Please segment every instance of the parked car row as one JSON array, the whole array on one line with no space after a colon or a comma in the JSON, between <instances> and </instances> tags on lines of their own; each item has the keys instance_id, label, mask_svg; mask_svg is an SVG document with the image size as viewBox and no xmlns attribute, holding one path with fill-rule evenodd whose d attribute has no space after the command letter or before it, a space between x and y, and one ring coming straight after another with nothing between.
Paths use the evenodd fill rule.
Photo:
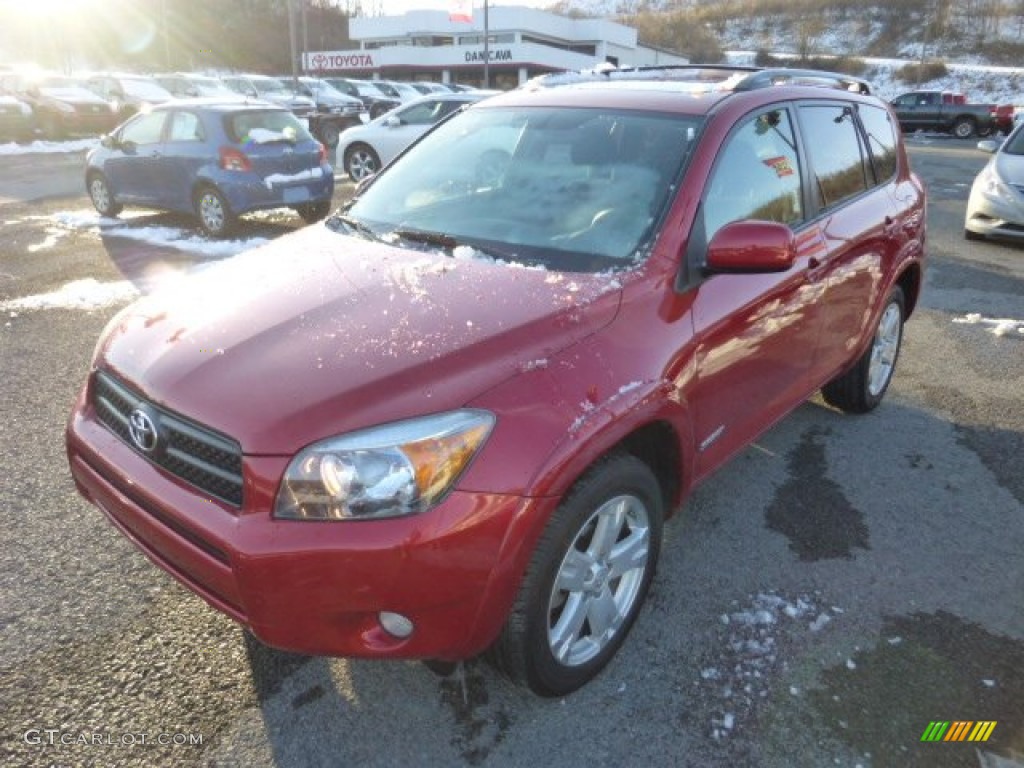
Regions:
<instances>
[{"instance_id":1,"label":"parked car row","mask_svg":"<svg viewBox=\"0 0 1024 768\"><path fill-rule=\"evenodd\" d=\"M0 74L0 141L28 141L37 136L51 140L104 134L134 114L175 98L222 98L259 99L285 106L305 120L312 133L328 147L334 147L342 130L363 120L372 119L425 94L453 92L457 87L433 83L403 83L388 81L369 81L338 77L324 78L304 76L294 79L290 76L273 77L261 74L234 74L218 76L184 72L147 75L124 73L101 73L77 76L35 71L7 71Z\"/></svg>"},{"instance_id":2,"label":"parked car row","mask_svg":"<svg viewBox=\"0 0 1024 768\"><path fill-rule=\"evenodd\" d=\"M88 87L86 80L57 74L26 74L7 72L0 75L0 91L21 104L19 111L24 118L11 138L30 141L38 130L44 138L63 139L74 136L99 135L112 129L119 120L118 112L113 104ZM25 115L24 107L30 111Z\"/></svg>"}]
</instances>

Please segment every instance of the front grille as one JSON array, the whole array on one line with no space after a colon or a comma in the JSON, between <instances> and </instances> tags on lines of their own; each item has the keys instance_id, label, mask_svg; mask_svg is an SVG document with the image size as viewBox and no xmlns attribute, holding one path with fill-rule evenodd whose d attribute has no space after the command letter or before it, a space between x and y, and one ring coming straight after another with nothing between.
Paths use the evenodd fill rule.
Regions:
<instances>
[{"instance_id":1,"label":"front grille","mask_svg":"<svg viewBox=\"0 0 1024 768\"><path fill-rule=\"evenodd\" d=\"M106 373L97 371L92 389L92 403L101 422L148 460L200 490L238 508L242 507L242 455L240 445L234 441L158 406L148 401ZM132 438L130 427L132 413L141 409L155 422L157 436L156 447L148 452L141 449Z\"/></svg>"}]
</instances>

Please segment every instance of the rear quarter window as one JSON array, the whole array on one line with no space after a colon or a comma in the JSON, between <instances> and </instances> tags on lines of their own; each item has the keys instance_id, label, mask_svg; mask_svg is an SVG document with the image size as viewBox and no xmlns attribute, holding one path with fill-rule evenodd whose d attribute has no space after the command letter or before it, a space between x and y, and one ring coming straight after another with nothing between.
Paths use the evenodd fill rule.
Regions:
<instances>
[{"instance_id":1,"label":"rear quarter window","mask_svg":"<svg viewBox=\"0 0 1024 768\"><path fill-rule=\"evenodd\" d=\"M898 167L897 140L897 132L890 114L886 109L862 104L858 111L867 137L877 183L881 184L895 176Z\"/></svg>"}]
</instances>

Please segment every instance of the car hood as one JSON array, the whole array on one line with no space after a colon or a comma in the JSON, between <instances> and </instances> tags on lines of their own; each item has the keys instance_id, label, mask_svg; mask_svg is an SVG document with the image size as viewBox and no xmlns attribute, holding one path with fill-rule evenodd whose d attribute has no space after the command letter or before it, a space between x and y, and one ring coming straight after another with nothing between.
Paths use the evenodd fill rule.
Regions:
<instances>
[{"instance_id":1,"label":"car hood","mask_svg":"<svg viewBox=\"0 0 1024 768\"><path fill-rule=\"evenodd\" d=\"M54 101L65 102L71 104L99 104L106 105L108 102L96 94L84 88L69 87L40 88L40 93L44 96Z\"/></svg>"},{"instance_id":2,"label":"car hood","mask_svg":"<svg viewBox=\"0 0 1024 768\"><path fill-rule=\"evenodd\" d=\"M226 262L139 301L113 319L98 350L97 365L114 372L157 403L237 439L247 454L287 455L316 440L389 421L461 407L495 385L525 371L610 322L618 308L620 285L610 276L552 272L474 258L457 259L439 254L408 250L337 234L318 224Z\"/></svg>"}]
</instances>

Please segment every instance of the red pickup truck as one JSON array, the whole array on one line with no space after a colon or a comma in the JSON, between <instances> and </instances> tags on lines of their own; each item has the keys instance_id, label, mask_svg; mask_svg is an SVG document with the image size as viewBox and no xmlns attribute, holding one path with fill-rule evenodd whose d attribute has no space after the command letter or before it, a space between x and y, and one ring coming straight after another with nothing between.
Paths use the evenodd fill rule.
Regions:
<instances>
[{"instance_id":1,"label":"red pickup truck","mask_svg":"<svg viewBox=\"0 0 1024 768\"><path fill-rule=\"evenodd\" d=\"M986 136L996 131L1009 133L1014 123L1014 109L1013 105L977 104L968 103L966 94L950 91L925 90L905 93L893 100L892 105L902 127L905 131L927 130L948 132L959 138L969 138L975 135Z\"/></svg>"}]
</instances>

